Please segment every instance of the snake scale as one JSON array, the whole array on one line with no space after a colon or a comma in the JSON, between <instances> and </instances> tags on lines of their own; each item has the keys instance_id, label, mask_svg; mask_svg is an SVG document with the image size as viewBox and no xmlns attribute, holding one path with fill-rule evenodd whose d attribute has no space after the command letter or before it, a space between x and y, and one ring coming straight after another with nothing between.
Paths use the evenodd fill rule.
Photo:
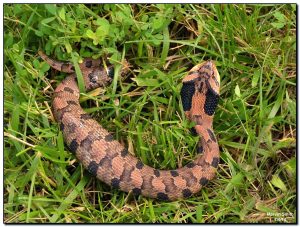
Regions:
<instances>
[{"instance_id":1,"label":"snake scale","mask_svg":"<svg viewBox=\"0 0 300 227\"><path fill-rule=\"evenodd\" d=\"M90 173L107 184L126 192L131 192L135 195L140 195L166 201L170 201L189 197L196 193L214 177L219 161L219 147L212 126L214 113L218 103L220 82L219 74L213 61L207 61L193 67L182 80L181 96L183 109L187 118L196 123L193 129L200 137L197 148L197 155L194 160L181 168L170 170L159 170L146 165L137 158L129 153L125 147L113 138L111 134L81 108L79 101L80 94L74 67L71 63L58 61L50 58L39 50L40 57L56 70L70 74L57 87L54 92L52 104L52 108L55 119L59 124L66 144L70 150ZM114 65L103 66L102 61L86 58L79 66L83 76L85 87L87 91L108 85L114 77Z\"/></svg>"}]
</instances>

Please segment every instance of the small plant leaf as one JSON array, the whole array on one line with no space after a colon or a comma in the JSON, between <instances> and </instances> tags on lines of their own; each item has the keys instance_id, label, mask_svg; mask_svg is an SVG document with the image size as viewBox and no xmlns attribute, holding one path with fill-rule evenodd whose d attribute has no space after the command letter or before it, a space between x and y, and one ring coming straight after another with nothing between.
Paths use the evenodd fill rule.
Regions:
<instances>
[{"instance_id":1,"label":"small plant leaf","mask_svg":"<svg viewBox=\"0 0 300 227\"><path fill-rule=\"evenodd\" d=\"M252 88L256 87L260 76L260 70L255 70L252 78L252 83L251 84Z\"/></svg>"},{"instance_id":2,"label":"small plant leaf","mask_svg":"<svg viewBox=\"0 0 300 227\"><path fill-rule=\"evenodd\" d=\"M59 14L58 14L60 18L64 21L65 21L65 10L63 6L59 12Z\"/></svg>"},{"instance_id":3,"label":"small plant leaf","mask_svg":"<svg viewBox=\"0 0 300 227\"><path fill-rule=\"evenodd\" d=\"M56 15L56 10L57 8L55 4L45 4L45 7L47 11L53 15Z\"/></svg>"},{"instance_id":4,"label":"small plant leaf","mask_svg":"<svg viewBox=\"0 0 300 227\"><path fill-rule=\"evenodd\" d=\"M236 97L241 97L239 85L237 84L235 88L235 94L238 96Z\"/></svg>"},{"instance_id":5,"label":"small plant leaf","mask_svg":"<svg viewBox=\"0 0 300 227\"><path fill-rule=\"evenodd\" d=\"M271 178L271 183L276 187L280 189L285 192L286 190L287 192L287 189L285 185L281 179L278 175L273 175L272 180Z\"/></svg>"}]
</instances>

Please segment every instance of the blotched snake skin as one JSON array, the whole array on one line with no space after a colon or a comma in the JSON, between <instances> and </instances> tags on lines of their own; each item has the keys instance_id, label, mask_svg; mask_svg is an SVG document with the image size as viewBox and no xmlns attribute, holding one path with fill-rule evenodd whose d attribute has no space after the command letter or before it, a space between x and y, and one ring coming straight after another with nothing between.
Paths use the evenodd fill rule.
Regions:
<instances>
[{"instance_id":1,"label":"blotched snake skin","mask_svg":"<svg viewBox=\"0 0 300 227\"><path fill-rule=\"evenodd\" d=\"M129 153L126 148L113 138L113 136L86 113L82 109L79 102L80 94L74 67L71 63L59 62L48 57L43 52L39 51L39 55L53 68L62 72L71 73L57 87L54 92L52 105L54 117L59 124L64 137L65 142L69 148L88 171L102 181L111 186L127 192L166 201L189 197L198 191L214 177L219 161L219 147L212 128L213 116L218 102L220 81L219 74L214 63L209 60L193 67L183 79L182 83L181 98L186 117L195 123L194 130L201 138L197 147L198 154L194 160L183 167L173 170L163 170L155 169L142 163L139 159ZM114 69L112 65L104 67L101 60L94 60L88 57L79 66L83 76L85 87L87 91L110 84L114 75Z\"/></svg>"}]
</instances>

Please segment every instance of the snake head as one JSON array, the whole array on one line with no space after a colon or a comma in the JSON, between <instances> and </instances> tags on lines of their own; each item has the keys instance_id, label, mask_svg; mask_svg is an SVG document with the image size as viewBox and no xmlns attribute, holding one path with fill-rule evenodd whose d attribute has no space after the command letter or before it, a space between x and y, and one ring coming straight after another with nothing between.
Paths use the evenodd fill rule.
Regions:
<instances>
[{"instance_id":1,"label":"snake head","mask_svg":"<svg viewBox=\"0 0 300 227\"><path fill-rule=\"evenodd\" d=\"M193 67L185 77L184 77L182 82L185 84L186 83L194 83L197 81L205 80L207 85L208 85L208 89L211 89L211 91L217 94L219 94L220 84L220 77L218 72L216 66L213 61L209 60L208 60Z\"/></svg>"},{"instance_id":2,"label":"snake head","mask_svg":"<svg viewBox=\"0 0 300 227\"><path fill-rule=\"evenodd\" d=\"M111 83L113 80L115 72L115 65L110 64L100 60L100 59L95 60L88 58L84 60L84 61L80 66L82 73L83 71L86 88L88 91L99 87L104 87ZM123 76L128 73L129 69L130 66L126 60L119 64L123 64L121 66L120 75Z\"/></svg>"}]
</instances>

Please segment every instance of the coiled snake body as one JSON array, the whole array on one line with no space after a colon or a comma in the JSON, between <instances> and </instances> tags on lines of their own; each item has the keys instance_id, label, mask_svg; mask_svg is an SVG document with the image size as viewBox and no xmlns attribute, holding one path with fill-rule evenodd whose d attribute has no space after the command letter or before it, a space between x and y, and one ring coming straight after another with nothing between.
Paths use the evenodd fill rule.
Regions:
<instances>
[{"instance_id":1,"label":"coiled snake body","mask_svg":"<svg viewBox=\"0 0 300 227\"><path fill-rule=\"evenodd\" d=\"M127 149L117 141L113 139L113 136L86 113L82 109L79 102L79 98L80 94L75 73L74 66L70 63L59 62L50 58L40 51L39 54L53 69L72 74L62 81L57 87L54 93L52 106L55 119L60 125L65 141L69 148L88 171L102 181L111 186L127 192L131 192L136 195L142 194L144 196L166 201L189 197L200 190L208 181L214 177L219 161L219 149L216 138L212 129L213 115L219 99L219 85L220 83L219 74L214 63L209 61L199 64L192 68L184 78L181 93L181 97L184 111L187 118L195 123L194 130L201 138L197 147L198 154L194 160L183 167L173 170L159 170L143 164L141 161L129 153ZM114 75L113 66L103 67L101 61L87 58L79 66L83 76L85 86L87 91L101 86L105 86L111 82Z\"/></svg>"}]
</instances>

